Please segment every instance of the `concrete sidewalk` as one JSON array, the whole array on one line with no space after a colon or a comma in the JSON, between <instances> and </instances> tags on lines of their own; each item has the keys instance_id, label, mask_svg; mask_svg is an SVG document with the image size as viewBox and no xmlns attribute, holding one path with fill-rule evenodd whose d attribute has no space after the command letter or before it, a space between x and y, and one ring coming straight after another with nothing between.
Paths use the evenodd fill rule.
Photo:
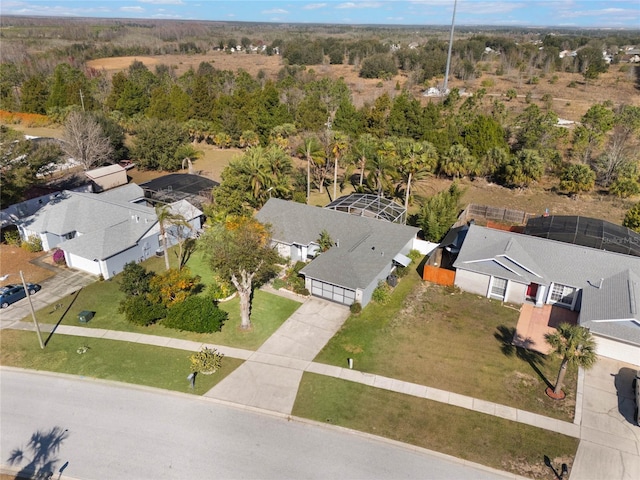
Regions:
<instances>
[{"instance_id":1,"label":"concrete sidewalk","mask_svg":"<svg viewBox=\"0 0 640 480\"><path fill-rule=\"evenodd\" d=\"M303 373L315 357L340 328L350 313L347 307L313 297L309 297L305 302L249 359L212 389L204 396L286 414L291 413Z\"/></svg>"},{"instance_id":2,"label":"concrete sidewalk","mask_svg":"<svg viewBox=\"0 0 640 480\"><path fill-rule=\"evenodd\" d=\"M204 346L214 348L228 356L245 360L243 364L204 396L290 415L297 393L299 384L304 372L315 373L431 400L578 438L582 435L580 425L555 419L507 406L435 388L341 367L311 362L340 327L348 315L348 309L332 303L313 298L304 303L256 352L230 347L136 333L62 325L58 326L54 333L132 342L198 352ZM27 322L15 323L12 328L33 331L33 325ZM43 325L43 331L51 332L53 325Z\"/></svg>"}]
</instances>

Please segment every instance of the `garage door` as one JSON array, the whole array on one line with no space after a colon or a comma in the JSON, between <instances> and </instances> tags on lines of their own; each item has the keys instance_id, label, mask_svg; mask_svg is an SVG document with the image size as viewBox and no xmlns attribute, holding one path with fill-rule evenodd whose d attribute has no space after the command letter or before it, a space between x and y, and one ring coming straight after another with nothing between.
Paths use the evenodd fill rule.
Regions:
<instances>
[{"instance_id":1,"label":"garage door","mask_svg":"<svg viewBox=\"0 0 640 480\"><path fill-rule=\"evenodd\" d=\"M352 305L355 301L355 291L327 283L312 279L311 287L312 286L311 291L312 295L323 298L346 305Z\"/></svg>"}]
</instances>

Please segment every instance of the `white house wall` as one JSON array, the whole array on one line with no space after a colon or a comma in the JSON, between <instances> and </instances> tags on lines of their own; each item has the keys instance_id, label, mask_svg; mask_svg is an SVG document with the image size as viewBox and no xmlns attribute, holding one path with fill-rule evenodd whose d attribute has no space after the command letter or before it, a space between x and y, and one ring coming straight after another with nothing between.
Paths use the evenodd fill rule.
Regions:
<instances>
[{"instance_id":1,"label":"white house wall","mask_svg":"<svg viewBox=\"0 0 640 480\"><path fill-rule=\"evenodd\" d=\"M524 303L526 295L527 285L522 284L514 282L509 279L507 289L507 294L505 300L507 302L513 303L520 304Z\"/></svg>"},{"instance_id":2,"label":"white house wall","mask_svg":"<svg viewBox=\"0 0 640 480\"><path fill-rule=\"evenodd\" d=\"M72 254L65 252L65 259L66 263L69 268L74 268L78 270L81 270L94 275L101 275L101 266L99 261L94 261Z\"/></svg>"},{"instance_id":3,"label":"white house wall","mask_svg":"<svg viewBox=\"0 0 640 480\"><path fill-rule=\"evenodd\" d=\"M640 367L640 348L626 343L599 336L593 332L593 336L596 342L596 350L598 355L631 364Z\"/></svg>"},{"instance_id":4,"label":"white house wall","mask_svg":"<svg viewBox=\"0 0 640 480\"><path fill-rule=\"evenodd\" d=\"M454 285L464 291L481 295L486 297L489 287L490 277L486 275L465 270L458 268L456 271Z\"/></svg>"}]
</instances>

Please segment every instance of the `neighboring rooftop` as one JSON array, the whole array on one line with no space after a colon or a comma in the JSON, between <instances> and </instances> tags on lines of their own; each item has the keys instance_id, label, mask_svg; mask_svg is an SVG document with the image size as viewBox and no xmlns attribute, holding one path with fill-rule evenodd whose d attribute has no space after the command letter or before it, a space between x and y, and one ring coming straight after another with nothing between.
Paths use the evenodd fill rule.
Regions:
<instances>
[{"instance_id":1,"label":"neighboring rooftop","mask_svg":"<svg viewBox=\"0 0 640 480\"><path fill-rule=\"evenodd\" d=\"M404 224L406 219L406 210L401 206L391 200L376 195L355 193L350 195L339 197L324 208L339 211L346 212L353 215L375 218L395 223Z\"/></svg>"},{"instance_id":2,"label":"neighboring rooftop","mask_svg":"<svg viewBox=\"0 0 640 480\"><path fill-rule=\"evenodd\" d=\"M628 228L599 219L579 216L543 216L529 219L524 230L525 234L598 249L630 255L640 256L640 235Z\"/></svg>"},{"instance_id":3,"label":"neighboring rooftop","mask_svg":"<svg viewBox=\"0 0 640 480\"><path fill-rule=\"evenodd\" d=\"M303 268L302 273L312 278L329 282L347 288L364 288L382 271L418 232L418 228L400 225L365 216L355 216L342 212L274 198L269 200L255 216L259 221L271 224L274 240L282 243L304 245L317 244L322 231L326 230L336 245L320 255L309 264Z\"/></svg>"}]
</instances>

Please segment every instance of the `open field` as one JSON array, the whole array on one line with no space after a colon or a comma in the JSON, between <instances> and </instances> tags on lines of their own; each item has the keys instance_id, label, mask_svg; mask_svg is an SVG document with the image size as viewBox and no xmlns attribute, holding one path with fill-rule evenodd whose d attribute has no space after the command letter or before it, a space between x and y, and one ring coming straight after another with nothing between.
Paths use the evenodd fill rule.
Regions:
<instances>
[{"instance_id":1,"label":"open field","mask_svg":"<svg viewBox=\"0 0 640 480\"><path fill-rule=\"evenodd\" d=\"M586 84L580 74L561 72L546 75L535 83L529 84L531 75L524 74L515 69L502 75L496 75L497 61L479 63L480 76L471 80L464 81L451 77L449 83L450 88L460 88L471 94L485 87L489 103L495 98L505 100L504 95L508 89L515 89L520 97L506 103L508 110L518 112L527 106L526 95L530 93L532 101L539 102L546 93L553 97L552 109L562 118L577 121L594 104L609 100L615 105L628 104L640 106L640 98L636 86L638 72L627 64L613 65L597 79ZM281 56L239 53L230 54L220 51L211 51L205 54L102 58L89 61L87 65L109 75L127 68L135 60L141 61L152 70L159 64L169 65L179 77L191 68L196 69L201 62L210 62L216 69L234 71L243 70L255 76L262 71L267 79L276 80L278 73L284 66ZM324 64L306 67L308 72L313 71L318 77L343 78L351 90L354 104L360 108L365 102L370 104L385 91L392 96L398 93L397 85L401 88L407 88L417 97L422 98L424 103L431 100L421 96L427 85L413 85L407 75L399 74L387 80L359 78L359 67L346 64L334 65ZM431 80L430 85L441 83L443 78Z\"/></svg>"}]
</instances>

